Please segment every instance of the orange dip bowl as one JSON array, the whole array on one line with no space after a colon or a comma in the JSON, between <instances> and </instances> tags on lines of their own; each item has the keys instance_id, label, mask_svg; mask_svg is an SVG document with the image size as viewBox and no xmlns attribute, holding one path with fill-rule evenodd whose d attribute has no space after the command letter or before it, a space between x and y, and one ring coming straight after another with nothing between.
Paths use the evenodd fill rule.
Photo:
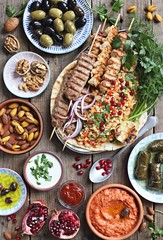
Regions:
<instances>
[{"instance_id":1,"label":"orange dip bowl","mask_svg":"<svg viewBox=\"0 0 163 240\"><path fill-rule=\"evenodd\" d=\"M89 200L87 204L86 211L86 216L87 222L89 226L93 233L102 239L109 240L120 240L125 239L129 237L135 233L139 227L142 221L143 217L143 208L141 200L138 196L133 190L126 186L119 184L109 184L100 188L93 193Z\"/></svg>"}]
</instances>

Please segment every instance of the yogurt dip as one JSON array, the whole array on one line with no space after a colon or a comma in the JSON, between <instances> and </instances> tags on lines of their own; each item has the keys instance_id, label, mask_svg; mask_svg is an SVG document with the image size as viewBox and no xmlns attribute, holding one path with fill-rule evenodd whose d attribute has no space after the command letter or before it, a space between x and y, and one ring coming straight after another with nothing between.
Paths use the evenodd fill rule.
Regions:
<instances>
[{"instance_id":1,"label":"yogurt dip","mask_svg":"<svg viewBox=\"0 0 163 240\"><path fill-rule=\"evenodd\" d=\"M44 151L40 152L36 152L29 157L26 161L23 169L24 177L26 181L31 187L35 189L44 191L49 190L59 185L62 179L63 175L63 166L61 160L54 154L51 152Z\"/></svg>"}]
</instances>

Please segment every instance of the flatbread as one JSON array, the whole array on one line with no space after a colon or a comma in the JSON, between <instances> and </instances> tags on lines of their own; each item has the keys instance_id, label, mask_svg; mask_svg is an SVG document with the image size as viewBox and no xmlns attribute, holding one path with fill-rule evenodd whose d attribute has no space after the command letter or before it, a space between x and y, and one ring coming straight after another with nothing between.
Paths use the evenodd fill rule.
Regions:
<instances>
[{"instance_id":1,"label":"flatbread","mask_svg":"<svg viewBox=\"0 0 163 240\"><path fill-rule=\"evenodd\" d=\"M78 142L74 139L68 139L66 143L72 147L74 146L81 149L86 150L93 152L111 151L116 150L123 147L126 144L119 142L112 142L114 143L108 142L104 143L96 148L89 146L91 147L86 147L78 144ZM62 71L54 83L51 95L50 105L50 109L51 115L55 102L55 100L61 88L63 81L63 77L65 74L70 72L75 66L77 62L78 61L73 61L73 62L67 65ZM142 128L147 120L147 113L144 113L139 119L139 120L134 123L138 133L141 128ZM61 129L56 129L57 133L62 140L64 135L64 134Z\"/></svg>"}]
</instances>

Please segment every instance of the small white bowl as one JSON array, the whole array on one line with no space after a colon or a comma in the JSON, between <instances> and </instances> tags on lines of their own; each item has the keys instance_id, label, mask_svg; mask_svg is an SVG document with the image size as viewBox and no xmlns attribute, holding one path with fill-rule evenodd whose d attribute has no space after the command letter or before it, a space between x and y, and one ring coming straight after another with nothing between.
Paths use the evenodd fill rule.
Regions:
<instances>
[{"instance_id":1,"label":"small white bowl","mask_svg":"<svg viewBox=\"0 0 163 240\"><path fill-rule=\"evenodd\" d=\"M25 162L23 169L23 172L25 180L29 185L30 187L40 191L47 191L52 189L58 186L61 182L63 178L63 166L62 161L59 159L60 158L53 153L48 151L37 151L39 152L35 152L29 156ZM37 179L36 178L32 172L37 172L37 170L30 170L32 169L36 169L36 167L39 171L41 164L43 167L43 171ZM45 156L47 160L44 161L48 162L53 166L49 167L46 166L50 164L48 164L42 165L41 160L41 159L45 158L43 157ZM47 176L48 176L52 179L48 180L43 177L43 176L45 172L44 171L46 168L47 167ZM37 166L37 162L38 164L38 169Z\"/></svg>"}]
</instances>

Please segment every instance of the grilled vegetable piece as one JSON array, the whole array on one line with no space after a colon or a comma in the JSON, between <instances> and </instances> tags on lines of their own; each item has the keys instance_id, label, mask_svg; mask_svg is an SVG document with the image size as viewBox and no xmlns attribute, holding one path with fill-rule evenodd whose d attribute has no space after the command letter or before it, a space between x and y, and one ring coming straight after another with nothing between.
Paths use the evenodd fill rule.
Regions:
<instances>
[{"instance_id":1,"label":"grilled vegetable piece","mask_svg":"<svg viewBox=\"0 0 163 240\"><path fill-rule=\"evenodd\" d=\"M161 171L161 164L159 163L150 163L149 166L149 177L148 186L149 188L158 189L162 189Z\"/></svg>"},{"instance_id":2,"label":"grilled vegetable piece","mask_svg":"<svg viewBox=\"0 0 163 240\"><path fill-rule=\"evenodd\" d=\"M159 151L159 152L163 151L163 140L156 140L152 142L151 143L149 147L149 148L151 152L155 152Z\"/></svg>"},{"instance_id":3,"label":"grilled vegetable piece","mask_svg":"<svg viewBox=\"0 0 163 240\"><path fill-rule=\"evenodd\" d=\"M150 158L151 156L149 152L145 151L140 151L138 154L137 160L136 162L135 173L135 177L140 180L144 180L148 178L148 169Z\"/></svg>"},{"instance_id":4,"label":"grilled vegetable piece","mask_svg":"<svg viewBox=\"0 0 163 240\"><path fill-rule=\"evenodd\" d=\"M155 159L157 163L162 163L163 165L163 152L159 152L156 156Z\"/></svg>"}]
</instances>

